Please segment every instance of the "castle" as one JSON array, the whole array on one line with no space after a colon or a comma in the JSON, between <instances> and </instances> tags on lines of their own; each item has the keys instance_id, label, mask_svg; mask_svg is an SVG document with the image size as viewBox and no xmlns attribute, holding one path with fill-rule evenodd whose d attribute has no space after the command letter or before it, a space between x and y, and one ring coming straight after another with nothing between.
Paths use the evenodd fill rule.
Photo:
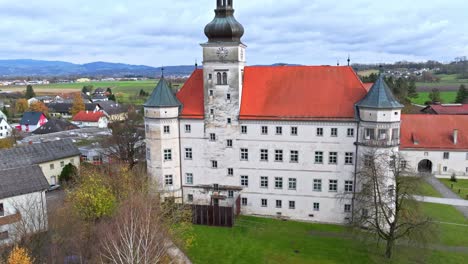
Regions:
<instances>
[{"instance_id":1,"label":"castle","mask_svg":"<svg viewBox=\"0 0 468 264\"><path fill-rule=\"evenodd\" d=\"M234 206L240 213L270 216L280 216L309 221L343 223L350 217L358 168L364 161L369 151L391 152L400 151L408 156L407 163L418 170L438 174L468 175L468 116L401 115L402 105L397 101L381 76L375 84L362 83L350 66L282 66L246 67L246 46L241 40L245 29L234 17L233 0L218 0L214 20L205 27L206 43L201 44L203 51L203 69L196 69L178 93L174 94L167 81L163 77L144 106L148 172L158 184L164 195L185 203Z\"/></svg>"}]
</instances>

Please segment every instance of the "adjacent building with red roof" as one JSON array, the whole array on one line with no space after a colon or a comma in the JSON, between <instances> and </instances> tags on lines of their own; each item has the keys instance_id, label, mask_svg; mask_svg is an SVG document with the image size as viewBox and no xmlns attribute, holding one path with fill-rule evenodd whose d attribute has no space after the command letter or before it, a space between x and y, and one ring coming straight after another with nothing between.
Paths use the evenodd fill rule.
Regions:
<instances>
[{"instance_id":1,"label":"adjacent building with red roof","mask_svg":"<svg viewBox=\"0 0 468 264\"><path fill-rule=\"evenodd\" d=\"M72 119L72 123L76 125L81 128L86 127L90 127L107 128L108 124L108 118L103 111L81 111L75 115Z\"/></svg>"},{"instance_id":2,"label":"adjacent building with red roof","mask_svg":"<svg viewBox=\"0 0 468 264\"><path fill-rule=\"evenodd\" d=\"M444 115L468 115L468 104L437 104L433 105L429 105L420 111L427 114Z\"/></svg>"}]
</instances>

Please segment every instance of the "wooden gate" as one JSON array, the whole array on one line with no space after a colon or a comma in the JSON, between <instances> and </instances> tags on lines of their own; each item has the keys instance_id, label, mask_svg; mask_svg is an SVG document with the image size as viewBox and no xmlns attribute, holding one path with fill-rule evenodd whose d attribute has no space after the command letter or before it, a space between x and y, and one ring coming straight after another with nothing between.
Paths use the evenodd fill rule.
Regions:
<instances>
[{"instance_id":1,"label":"wooden gate","mask_svg":"<svg viewBox=\"0 0 468 264\"><path fill-rule=\"evenodd\" d=\"M228 227L232 227L234 224L234 211L233 207L225 207L213 205L192 205L192 220L193 224L213 226Z\"/></svg>"}]
</instances>

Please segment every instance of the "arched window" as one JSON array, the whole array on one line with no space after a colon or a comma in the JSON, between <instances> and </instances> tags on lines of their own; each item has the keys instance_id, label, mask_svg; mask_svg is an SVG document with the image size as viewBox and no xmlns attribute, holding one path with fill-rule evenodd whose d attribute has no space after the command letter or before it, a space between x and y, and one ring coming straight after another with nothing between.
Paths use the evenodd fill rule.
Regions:
<instances>
[{"instance_id":1,"label":"arched window","mask_svg":"<svg viewBox=\"0 0 468 264\"><path fill-rule=\"evenodd\" d=\"M222 76L220 72L218 72L217 75L217 84L220 85L222 84Z\"/></svg>"},{"instance_id":2,"label":"arched window","mask_svg":"<svg viewBox=\"0 0 468 264\"><path fill-rule=\"evenodd\" d=\"M227 74L225 71L223 74L223 85L227 85Z\"/></svg>"}]
</instances>

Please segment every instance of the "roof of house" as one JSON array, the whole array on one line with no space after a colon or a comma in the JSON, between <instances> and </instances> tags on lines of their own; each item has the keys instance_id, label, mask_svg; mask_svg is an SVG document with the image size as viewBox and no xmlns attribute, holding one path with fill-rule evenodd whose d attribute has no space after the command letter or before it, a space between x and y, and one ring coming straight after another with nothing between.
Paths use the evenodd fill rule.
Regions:
<instances>
[{"instance_id":1,"label":"roof of house","mask_svg":"<svg viewBox=\"0 0 468 264\"><path fill-rule=\"evenodd\" d=\"M439 104L437 105L430 105L423 109L422 112L429 112L432 110L435 114L439 114L446 115L444 114L453 115L468 115L468 104Z\"/></svg>"},{"instance_id":2,"label":"roof of house","mask_svg":"<svg viewBox=\"0 0 468 264\"><path fill-rule=\"evenodd\" d=\"M54 118L49 120L46 124L38 128L31 133L36 134L45 134L56 133L58 132L71 130L78 129L78 126L75 125L65 120L61 119L56 119Z\"/></svg>"},{"instance_id":3,"label":"roof of house","mask_svg":"<svg viewBox=\"0 0 468 264\"><path fill-rule=\"evenodd\" d=\"M79 149L75 147L70 139L63 139L63 140L34 144L14 148L10 149L0 150L0 169L4 169L15 168L28 165L38 164L46 162L80 155Z\"/></svg>"},{"instance_id":4,"label":"roof of house","mask_svg":"<svg viewBox=\"0 0 468 264\"><path fill-rule=\"evenodd\" d=\"M396 100L396 99L388 86L385 81L382 74L381 74L377 81L373 84L366 96L359 102L357 104L358 107L369 108L386 109L403 108L404 106Z\"/></svg>"},{"instance_id":5,"label":"roof of house","mask_svg":"<svg viewBox=\"0 0 468 264\"><path fill-rule=\"evenodd\" d=\"M149 98L144 105L146 107L177 107L181 106L181 104L175 95L170 87L170 86L163 76L153 91Z\"/></svg>"},{"instance_id":6,"label":"roof of house","mask_svg":"<svg viewBox=\"0 0 468 264\"><path fill-rule=\"evenodd\" d=\"M203 75L203 69L198 69L194 71L190 77L185 83L181 89L177 94L177 98L183 105L181 113L181 118L194 119L204 119L204 95L203 90L204 86Z\"/></svg>"},{"instance_id":7,"label":"roof of house","mask_svg":"<svg viewBox=\"0 0 468 264\"><path fill-rule=\"evenodd\" d=\"M366 95L367 91L362 83L351 67L335 66L273 66L259 67L245 67L242 100L240 112L240 119L269 119L292 120L337 119L354 119L355 115L354 107L356 103Z\"/></svg>"},{"instance_id":8,"label":"roof of house","mask_svg":"<svg viewBox=\"0 0 468 264\"><path fill-rule=\"evenodd\" d=\"M71 109L73 105L73 103L51 103L47 105L49 109L50 112L63 113L71 113ZM85 110L92 111L94 111L96 108L97 104L95 103L85 103Z\"/></svg>"},{"instance_id":9,"label":"roof of house","mask_svg":"<svg viewBox=\"0 0 468 264\"><path fill-rule=\"evenodd\" d=\"M21 125L34 125L38 124L41 118L44 114L41 112L25 112L20 122Z\"/></svg>"},{"instance_id":10,"label":"roof of house","mask_svg":"<svg viewBox=\"0 0 468 264\"><path fill-rule=\"evenodd\" d=\"M127 112L127 110L121 105L113 101L102 101L104 102L99 102L97 103L99 107L109 115L116 115Z\"/></svg>"},{"instance_id":11,"label":"roof of house","mask_svg":"<svg viewBox=\"0 0 468 264\"><path fill-rule=\"evenodd\" d=\"M401 126L401 149L423 149L446 150L468 149L468 115L402 115ZM454 144L454 137L453 139L454 130L458 130L458 140L457 144Z\"/></svg>"},{"instance_id":12,"label":"roof of house","mask_svg":"<svg viewBox=\"0 0 468 264\"><path fill-rule=\"evenodd\" d=\"M81 111L75 115L72 120L74 121L87 122L98 122L102 117L106 117L106 115L101 111Z\"/></svg>"},{"instance_id":13,"label":"roof of house","mask_svg":"<svg viewBox=\"0 0 468 264\"><path fill-rule=\"evenodd\" d=\"M32 165L28 166L9 169L0 170L0 182L3 184L0 184L0 199L22 195L36 192L40 191L44 191L48 189L49 185L40 167L36 165Z\"/></svg>"}]
</instances>

